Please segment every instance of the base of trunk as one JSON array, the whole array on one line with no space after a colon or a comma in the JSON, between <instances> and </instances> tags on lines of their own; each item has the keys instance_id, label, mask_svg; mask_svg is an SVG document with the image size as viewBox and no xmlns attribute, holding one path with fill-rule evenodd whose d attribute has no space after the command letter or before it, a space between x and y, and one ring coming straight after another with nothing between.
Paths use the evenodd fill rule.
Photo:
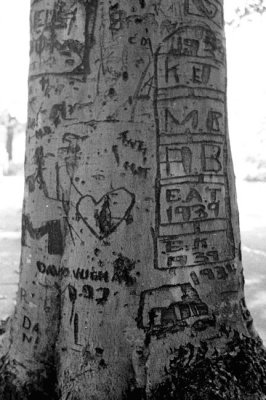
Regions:
<instances>
[{"instance_id":1,"label":"base of trunk","mask_svg":"<svg viewBox=\"0 0 266 400\"><path fill-rule=\"evenodd\" d=\"M147 393L144 388L135 388L133 382L129 383L130 388L121 400L233 400L266 400L266 352L260 339L241 336L235 331L228 340L225 350L222 352L216 349L211 350L206 342L202 342L200 347L195 347L191 344L173 349L169 364L161 383ZM24 375L28 378L22 380L17 370L22 367L9 359L8 354L0 359L0 400L62 400L61 394L58 388L56 366L34 371L24 371ZM83 393L81 398L86 400L95 399L92 393ZM73 392L73 397L69 396L67 400L79 400Z\"/></svg>"},{"instance_id":2,"label":"base of trunk","mask_svg":"<svg viewBox=\"0 0 266 400\"><path fill-rule=\"evenodd\" d=\"M11 363L7 356L0 359L1 366L0 371L0 399L5 400L59 400L61 397L57 390L57 375L55 369L51 368L51 371L38 371L34 372L30 371L26 372L27 378L26 382L21 380L16 372L15 362Z\"/></svg>"},{"instance_id":3,"label":"base of trunk","mask_svg":"<svg viewBox=\"0 0 266 400\"><path fill-rule=\"evenodd\" d=\"M168 400L172 399L185 400L253 400L261 400L266 399L266 352L259 338L240 337L239 333L235 331L233 337L227 344L225 352L221 353L215 348L212 354L207 356L209 352L207 343L203 342L200 347L196 349L193 345L181 346L178 350L174 350L164 381L156 387L151 396L151 400Z\"/></svg>"}]
</instances>

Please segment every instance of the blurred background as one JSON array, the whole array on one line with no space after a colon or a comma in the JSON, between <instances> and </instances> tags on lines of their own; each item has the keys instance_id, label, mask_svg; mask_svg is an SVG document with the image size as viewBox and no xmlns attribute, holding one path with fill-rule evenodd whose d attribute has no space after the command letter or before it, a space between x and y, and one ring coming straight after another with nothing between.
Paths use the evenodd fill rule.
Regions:
<instances>
[{"instance_id":1,"label":"blurred background","mask_svg":"<svg viewBox=\"0 0 266 400\"><path fill-rule=\"evenodd\" d=\"M226 27L228 71L228 98L229 126L236 178L241 227L243 258L246 283L246 301L255 321L255 325L266 344L266 48L265 44L266 32L266 0L224 0ZM25 145L25 135L27 108L27 81L29 42L29 0L15 0L1 4L0 25L0 43L2 58L0 66L0 225L0 320L10 315L13 309L17 287L20 252L21 218L23 191L23 169Z\"/></svg>"}]
</instances>

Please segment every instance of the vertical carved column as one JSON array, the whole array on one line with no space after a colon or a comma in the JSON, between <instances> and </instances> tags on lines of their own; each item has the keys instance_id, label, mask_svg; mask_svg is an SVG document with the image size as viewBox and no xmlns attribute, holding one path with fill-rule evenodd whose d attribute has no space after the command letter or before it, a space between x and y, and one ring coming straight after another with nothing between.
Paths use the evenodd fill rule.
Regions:
<instances>
[{"instance_id":1,"label":"vertical carved column","mask_svg":"<svg viewBox=\"0 0 266 400\"><path fill-rule=\"evenodd\" d=\"M244 299L238 218L233 171L228 135L226 95L226 65L223 23L223 4L219 2L184 0L175 4L165 3L158 8L165 18L161 23L161 40L154 53L154 117L156 125L156 149L157 168L155 190L156 203L154 237L154 268L168 278L167 284L145 290L141 295L139 314L139 326L151 335L148 381L155 382L159 380L158 371L163 371L164 361L171 352L170 348L188 343L195 345L205 340L212 346L222 347L226 340L223 331L229 332L234 329L247 334L253 333L251 317L247 314Z\"/></svg>"}]
</instances>

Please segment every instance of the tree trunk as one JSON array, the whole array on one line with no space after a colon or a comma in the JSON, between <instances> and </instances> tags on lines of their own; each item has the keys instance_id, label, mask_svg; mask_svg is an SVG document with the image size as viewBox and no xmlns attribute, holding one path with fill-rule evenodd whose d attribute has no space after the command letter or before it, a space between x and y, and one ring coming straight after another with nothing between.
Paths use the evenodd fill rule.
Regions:
<instances>
[{"instance_id":1,"label":"tree trunk","mask_svg":"<svg viewBox=\"0 0 266 400\"><path fill-rule=\"evenodd\" d=\"M119 2L111 0L31 0L31 50L26 160L25 167L25 196L22 225L22 247L20 279L16 310L11 322L9 336L4 338L2 364L2 390L7 399L111 400L146 398L173 398L168 385L176 372L195 375L193 368L200 359L216 365L222 354L231 355L229 344L237 354L241 346L258 348L250 315L245 306L238 218L233 169L227 131L225 42L223 28L223 4L217 0L126 0ZM262 391L255 389L252 398L263 398ZM235 382L229 390L238 397ZM248 398L249 392L241 392L241 399Z\"/></svg>"}]
</instances>

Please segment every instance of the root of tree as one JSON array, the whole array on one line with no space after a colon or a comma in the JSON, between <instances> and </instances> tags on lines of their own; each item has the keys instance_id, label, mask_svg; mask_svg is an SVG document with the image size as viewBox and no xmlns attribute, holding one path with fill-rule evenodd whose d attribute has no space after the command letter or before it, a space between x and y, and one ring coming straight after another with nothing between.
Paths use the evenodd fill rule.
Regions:
<instances>
[{"instance_id":1,"label":"root of tree","mask_svg":"<svg viewBox=\"0 0 266 400\"><path fill-rule=\"evenodd\" d=\"M124 395L123 400L251 400L266 400L266 352L260 339L240 336L236 331L221 354L216 348L210 356L207 342L203 342L197 349L191 344L174 349L168 366L165 370L165 375L160 383L148 395L144 389L131 389ZM16 369L14 364L5 356L0 359L0 400L61 400L61 395L57 385L56 369L51 367L49 371L38 371L33 375L29 373L28 382L21 382L12 370ZM72 400L80 400L75 394ZM86 400L90 398L88 393Z\"/></svg>"}]
</instances>

